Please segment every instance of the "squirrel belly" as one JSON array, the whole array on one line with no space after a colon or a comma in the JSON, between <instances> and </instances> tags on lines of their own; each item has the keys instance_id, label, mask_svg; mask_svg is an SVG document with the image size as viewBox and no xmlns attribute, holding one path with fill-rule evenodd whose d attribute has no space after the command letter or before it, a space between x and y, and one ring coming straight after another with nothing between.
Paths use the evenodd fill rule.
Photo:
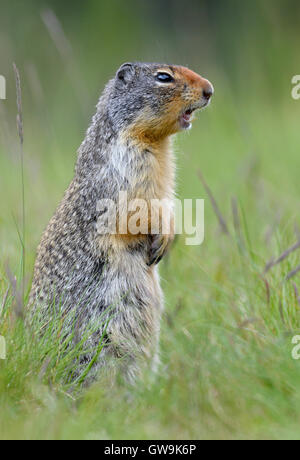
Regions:
<instances>
[{"instance_id":1,"label":"squirrel belly","mask_svg":"<svg viewBox=\"0 0 300 460\"><path fill-rule=\"evenodd\" d=\"M163 296L160 286L157 265L168 249L174 236L174 223L173 210L175 171L171 140L173 134L190 126L190 117L194 111L207 105L213 92L212 86L208 81L186 68L156 64L132 63L121 66L116 75L107 85L98 103L96 113L79 150L74 178L42 237L38 250L30 298L31 316L38 310L45 320L50 320L55 310L64 314L63 331L65 337L75 332L75 340L81 340L92 325L93 329L86 339L85 348L90 351L79 361L75 376L80 376L89 362L94 361L87 381L95 379L100 368L119 367L129 381L134 381L140 373L144 363L150 361L156 366L158 362L159 331L163 306ZM131 231L129 224L136 219L135 212L130 206L133 200L140 202L138 224L143 230ZM152 226L153 220L157 223L154 232ZM115 227L107 226L111 219ZM109 206L115 204L115 212ZM166 203L166 208L162 207L161 202ZM99 343L103 344L99 353Z\"/></svg>"}]
</instances>

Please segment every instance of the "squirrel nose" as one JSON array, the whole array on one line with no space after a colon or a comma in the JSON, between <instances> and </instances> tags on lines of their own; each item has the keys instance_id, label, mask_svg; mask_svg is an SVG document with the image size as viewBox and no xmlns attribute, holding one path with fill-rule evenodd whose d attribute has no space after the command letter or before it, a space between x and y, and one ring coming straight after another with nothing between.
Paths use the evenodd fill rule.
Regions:
<instances>
[{"instance_id":1,"label":"squirrel nose","mask_svg":"<svg viewBox=\"0 0 300 460\"><path fill-rule=\"evenodd\" d=\"M214 92L214 90L211 84L210 83L208 84L203 88L202 93L204 98L208 101L209 101L212 96Z\"/></svg>"},{"instance_id":2,"label":"squirrel nose","mask_svg":"<svg viewBox=\"0 0 300 460\"><path fill-rule=\"evenodd\" d=\"M212 96L214 92L214 89L212 84L207 80L203 78L202 79L202 94L203 98L205 98L208 102Z\"/></svg>"}]
</instances>

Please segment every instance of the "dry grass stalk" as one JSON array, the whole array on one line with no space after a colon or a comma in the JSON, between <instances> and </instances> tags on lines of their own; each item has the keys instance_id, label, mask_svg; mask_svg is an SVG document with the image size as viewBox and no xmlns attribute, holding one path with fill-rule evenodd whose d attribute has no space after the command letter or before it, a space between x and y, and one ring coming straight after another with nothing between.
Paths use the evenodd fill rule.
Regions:
<instances>
[{"instance_id":1,"label":"dry grass stalk","mask_svg":"<svg viewBox=\"0 0 300 460\"><path fill-rule=\"evenodd\" d=\"M250 318L245 320L237 326L240 329L242 329L249 325L259 322L260 322L262 321L258 318L257 318L253 317L255 318Z\"/></svg>"},{"instance_id":2,"label":"dry grass stalk","mask_svg":"<svg viewBox=\"0 0 300 460\"><path fill-rule=\"evenodd\" d=\"M25 199L24 176L24 153L23 149L24 139L23 118L22 103L21 80L19 71L15 63L13 63L13 68L15 76L16 86L17 112L17 125L18 133L20 141L20 149L21 171L22 195L22 242L21 240L22 248L22 277L23 295L24 299L25 277Z\"/></svg>"},{"instance_id":3,"label":"dry grass stalk","mask_svg":"<svg viewBox=\"0 0 300 460\"><path fill-rule=\"evenodd\" d=\"M8 287L5 294L1 305L0 314L1 315L5 308L9 293L10 288Z\"/></svg>"},{"instance_id":4,"label":"dry grass stalk","mask_svg":"<svg viewBox=\"0 0 300 460\"><path fill-rule=\"evenodd\" d=\"M67 37L60 21L52 9L47 8L41 12L41 17L44 24L47 29L50 36L65 66L71 82L81 106L83 112L86 116L87 110L87 103L88 95L80 74L80 70L74 58L73 49L71 43Z\"/></svg>"},{"instance_id":5,"label":"dry grass stalk","mask_svg":"<svg viewBox=\"0 0 300 460\"><path fill-rule=\"evenodd\" d=\"M23 146L24 141L23 128L23 120L22 103L21 84L19 71L15 63L13 63L13 67L15 76L16 84L17 104L18 113L17 116L17 127L21 145Z\"/></svg>"},{"instance_id":6,"label":"dry grass stalk","mask_svg":"<svg viewBox=\"0 0 300 460\"><path fill-rule=\"evenodd\" d=\"M225 219L224 219L217 203L213 195L211 190L207 184L200 170L198 170L198 176L204 187L209 197L216 215L218 219L220 227L223 233L230 235Z\"/></svg>"},{"instance_id":7,"label":"dry grass stalk","mask_svg":"<svg viewBox=\"0 0 300 460\"><path fill-rule=\"evenodd\" d=\"M292 278L297 274L300 272L300 265L298 266L294 269L295 270L290 271L286 277L286 280L290 280Z\"/></svg>"},{"instance_id":8,"label":"dry grass stalk","mask_svg":"<svg viewBox=\"0 0 300 460\"><path fill-rule=\"evenodd\" d=\"M63 58L68 60L72 54L72 49L71 45L66 36L62 27L62 26L57 17L51 9L44 9L41 14L42 19L57 49Z\"/></svg>"},{"instance_id":9,"label":"dry grass stalk","mask_svg":"<svg viewBox=\"0 0 300 460\"><path fill-rule=\"evenodd\" d=\"M18 318L23 318L24 307L23 298L23 289L18 289L16 277L15 277L10 269L10 268L7 264L6 268L6 272L8 279L10 282L13 296L15 301L14 310L15 313Z\"/></svg>"},{"instance_id":10,"label":"dry grass stalk","mask_svg":"<svg viewBox=\"0 0 300 460\"><path fill-rule=\"evenodd\" d=\"M279 258L275 260L273 259L267 263L264 272L265 275L271 268L280 263L288 257L288 256L299 248L300 248L300 239L298 242L291 247L289 248L281 254Z\"/></svg>"},{"instance_id":11,"label":"dry grass stalk","mask_svg":"<svg viewBox=\"0 0 300 460\"><path fill-rule=\"evenodd\" d=\"M300 297L298 289L295 283L293 283L295 293L296 299L300 307Z\"/></svg>"},{"instance_id":12,"label":"dry grass stalk","mask_svg":"<svg viewBox=\"0 0 300 460\"><path fill-rule=\"evenodd\" d=\"M231 201L233 218L234 226L240 248L244 253L246 248L245 244L242 233L242 229L240 221L238 206L237 198L233 197Z\"/></svg>"},{"instance_id":13,"label":"dry grass stalk","mask_svg":"<svg viewBox=\"0 0 300 460\"><path fill-rule=\"evenodd\" d=\"M285 326L285 322L283 308L282 301L280 298L279 305L279 310L281 318L282 321Z\"/></svg>"},{"instance_id":14,"label":"dry grass stalk","mask_svg":"<svg viewBox=\"0 0 300 460\"><path fill-rule=\"evenodd\" d=\"M264 276L260 275L259 276L263 281L265 285L266 291L266 296L267 304L270 304L271 296L271 290L270 285L266 278Z\"/></svg>"}]
</instances>

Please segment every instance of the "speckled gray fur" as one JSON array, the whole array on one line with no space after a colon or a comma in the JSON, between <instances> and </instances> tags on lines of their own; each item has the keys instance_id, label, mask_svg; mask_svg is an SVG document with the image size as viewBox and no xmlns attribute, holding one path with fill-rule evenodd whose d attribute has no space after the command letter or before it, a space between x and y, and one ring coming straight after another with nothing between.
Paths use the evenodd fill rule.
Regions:
<instances>
[{"instance_id":1,"label":"speckled gray fur","mask_svg":"<svg viewBox=\"0 0 300 460\"><path fill-rule=\"evenodd\" d=\"M157 362L158 339L163 301L156 266L149 271L149 246L147 242L135 248L129 248L124 255L113 260L108 257L102 244L96 229L96 224L99 217L97 210L97 201L102 198L116 199L120 190L125 190L134 196L131 184L139 181L139 169L152 168L148 160L151 152L146 151L141 155L133 154L136 147L128 141L127 145L120 147L119 133L134 120L145 106L159 113L171 96L166 88L163 98L159 97L153 85L153 71L159 64L138 64L124 65L106 87L99 101L95 115L79 150L74 178L66 192L62 201L47 228L39 245L30 300L33 312L38 305L47 320L53 313L53 302L64 311L75 310L77 335L81 336L90 322L94 323L103 317L103 326L89 338L89 344L95 351L106 326L105 345L94 366L91 375L96 376L99 368L109 364L110 360L122 358L121 363L129 380L133 380L137 374L139 358L145 356ZM64 333L69 333L74 325L66 320ZM89 362L95 353L91 353L83 358L82 364Z\"/></svg>"}]
</instances>

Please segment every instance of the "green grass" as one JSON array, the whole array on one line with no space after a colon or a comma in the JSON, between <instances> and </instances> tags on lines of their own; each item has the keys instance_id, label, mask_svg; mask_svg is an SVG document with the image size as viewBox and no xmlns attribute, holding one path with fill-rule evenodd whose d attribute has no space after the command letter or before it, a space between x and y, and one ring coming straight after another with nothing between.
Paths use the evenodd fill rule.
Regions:
<instances>
[{"instance_id":1,"label":"green grass","mask_svg":"<svg viewBox=\"0 0 300 460\"><path fill-rule=\"evenodd\" d=\"M55 439L262 439L299 439L300 405L300 362L292 359L292 337L300 332L300 305L294 287L300 291L299 273L288 281L286 275L299 264L299 249L263 275L266 263L279 255L299 240L300 154L299 103L290 98L290 82L292 75L300 72L292 64L298 55L295 45L296 29L290 28L284 40L274 42L273 32L280 17L280 9L266 10L252 41L253 28L244 28L234 44L229 68L212 53L206 74L215 83L216 93L211 107L199 115L191 132L178 136L175 147L178 164L178 193L181 198L205 198L205 241L201 247L185 246L183 235L178 238L168 258L161 263L160 269L166 304L161 333L162 368L152 386L140 384L132 390L118 381L112 386L103 378L87 390L72 392L68 384L62 383L67 367L73 363L74 355L68 352L64 355L59 337L59 318L47 326L46 340L40 340L37 331L33 335L24 325L8 274L9 270L17 276L19 288L21 277L21 246L17 229L22 223L22 188L17 134L14 119L16 112L13 88L1 119L2 127L5 119L9 129L0 141L0 223L0 309L9 286L10 290L0 315L0 332L7 340L7 359L0 362L0 438ZM24 64L20 67L24 90L24 171L26 222L26 287L30 284L36 248L42 231L52 214L72 176L76 150L83 136L88 120L68 83L69 74L63 71L56 93L51 88L38 96L30 92ZM89 48L89 55L80 61L89 65L88 79L91 89L86 109L91 115L99 83L96 79L93 48ZM222 233L207 194L198 176L199 169L210 187L229 228L230 236ZM51 63L48 68L63 65L52 56L54 52L49 42L43 49ZM133 53L146 51L132 43L133 31L125 43ZM113 45L115 62L122 58ZM44 59L37 54L36 59L41 67ZM222 34L221 28L215 38L217 44ZM197 57L189 55L191 62L197 63ZM41 79L46 89L50 80ZM103 81L109 71L100 74ZM264 45L268 51L267 58L263 51ZM84 25L90 24L85 16Z\"/></svg>"},{"instance_id":2,"label":"green grass","mask_svg":"<svg viewBox=\"0 0 300 460\"><path fill-rule=\"evenodd\" d=\"M161 333L163 367L157 380L151 388L141 387L130 391L132 397L128 400L128 389L119 384L111 388L102 381L78 395L68 394L68 387L60 382L64 369L60 362L59 339L40 342L25 331L22 320L14 316L15 300L11 290L0 322L1 334L7 338L8 360L0 362L0 397L1 401L0 434L2 438L229 438L298 438L300 399L300 364L291 358L291 338L300 330L299 317L300 308L295 295L293 281L285 281L285 276L299 263L299 254L294 253L263 276L265 263L285 250L297 240L294 228L298 218L294 213L293 184L284 183L286 156L281 160L282 186L288 187L287 193L280 197L280 188L276 191L269 182L278 170L270 171L265 157L257 164L252 157L238 157L241 141L233 128L225 133L217 99L207 112L200 115L201 121L197 121L191 134L181 137L176 149L179 153L179 188L181 197L206 197L206 239L201 247L185 246L183 236L179 238L167 260L160 265L166 300L166 309ZM36 183L26 187L27 219L28 258L33 262L33 253L41 228L48 221L46 214L42 223L36 207L50 199L46 212L50 215L66 180L62 174L54 181L51 168L46 175L41 169ZM195 165L201 167L230 228L230 236L221 233L215 216L195 170ZM1 217L5 225L1 226L3 240L8 242L7 257L18 263L20 256L20 246L14 222L7 210ZM231 196L238 196L239 228L234 229L230 206ZM11 174L12 183L1 182L1 195L19 188L19 176ZM7 193L6 209L18 208L18 194ZM1 172L16 166L4 155L1 159ZM9 283L3 266L1 278L2 299ZM27 164L25 182L28 186L30 171ZM263 147L271 162L274 153ZM224 152L224 145L228 142L232 148ZM70 364L71 356L62 363ZM283 212L276 222L278 210ZM258 123L257 132L262 129Z\"/></svg>"}]
</instances>

